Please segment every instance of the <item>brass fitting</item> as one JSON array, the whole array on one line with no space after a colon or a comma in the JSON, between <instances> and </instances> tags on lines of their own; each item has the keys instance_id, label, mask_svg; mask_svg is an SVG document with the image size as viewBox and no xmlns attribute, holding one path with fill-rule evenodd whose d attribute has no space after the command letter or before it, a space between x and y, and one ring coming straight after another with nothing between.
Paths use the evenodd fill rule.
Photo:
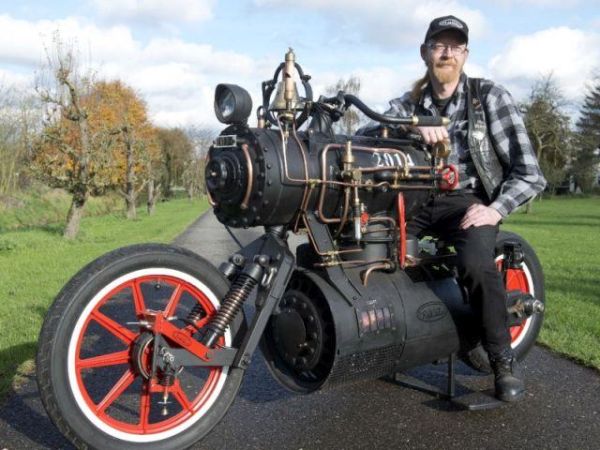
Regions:
<instances>
[{"instance_id":1,"label":"brass fitting","mask_svg":"<svg viewBox=\"0 0 600 450\"><path fill-rule=\"evenodd\" d=\"M432 153L435 158L444 159L449 157L452 151L449 140L446 140L435 143L432 148Z\"/></svg>"},{"instance_id":2,"label":"brass fitting","mask_svg":"<svg viewBox=\"0 0 600 450\"><path fill-rule=\"evenodd\" d=\"M344 171L350 172L355 161L355 158L352 151L352 141L348 140L345 145L345 150L343 155L342 158L343 167Z\"/></svg>"},{"instance_id":3,"label":"brass fitting","mask_svg":"<svg viewBox=\"0 0 600 450\"><path fill-rule=\"evenodd\" d=\"M284 80L284 98L286 102L286 106L288 110L292 110L297 102L297 93L295 83L293 76L295 68L295 55L292 48L289 49L285 56L285 64L283 76Z\"/></svg>"}]
</instances>

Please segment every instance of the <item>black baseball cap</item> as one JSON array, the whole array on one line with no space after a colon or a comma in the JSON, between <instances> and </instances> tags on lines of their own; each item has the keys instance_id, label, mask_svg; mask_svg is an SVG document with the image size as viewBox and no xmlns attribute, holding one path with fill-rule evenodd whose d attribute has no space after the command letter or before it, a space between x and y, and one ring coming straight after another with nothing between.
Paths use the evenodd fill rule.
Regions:
<instances>
[{"instance_id":1,"label":"black baseball cap","mask_svg":"<svg viewBox=\"0 0 600 450\"><path fill-rule=\"evenodd\" d=\"M444 31L451 30L457 31L463 35L466 43L468 43L468 27L465 22L456 17L452 15L448 15L450 16L445 16L434 19L430 24L425 37L425 42L426 42L433 37L438 34Z\"/></svg>"}]
</instances>

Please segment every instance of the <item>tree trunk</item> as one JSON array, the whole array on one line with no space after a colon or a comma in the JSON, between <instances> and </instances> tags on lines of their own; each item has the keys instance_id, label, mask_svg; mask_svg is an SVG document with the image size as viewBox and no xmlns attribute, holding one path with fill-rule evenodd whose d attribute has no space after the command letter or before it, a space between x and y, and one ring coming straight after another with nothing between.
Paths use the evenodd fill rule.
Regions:
<instances>
[{"instance_id":1,"label":"tree trunk","mask_svg":"<svg viewBox=\"0 0 600 450\"><path fill-rule=\"evenodd\" d=\"M136 219L136 201L137 193L135 189L135 163L133 143L133 139L129 127L125 127L124 129L126 149L126 159L127 163L126 174L126 188L125 192L126 214L127 219Z\"/></svg>"},{"instance_id":2,"label":"tree trunk","mask_svg":"<svg viewBox=\"0 0 600 450\"><path fill-rule=\"evenodd\" d=\"M64 238L69 239L74 239L77 235L79 231L80 227L80 223L86 201L86 197L79 194L74 194L72 200L70 208L67 217L65 229L63 235Z\"/></svg>"},{"instance_id":3,"label":"tree trunk","mask_svg":"<svg viewBox=\"0 0 600 450\"><path fill-rule=\"evenodd\" d=\"M147 196L148 194L147 208L148 214L150 215L154 214L155 206L161 193L161 187L160 183L156 186L154 180L148 180L148 189Z\"/></svg>"},{"instance_id":4,"label":"tree trunk","mask_svg":"<svg viewBox=\"0 0 600 450\"><path fill-rule=\"evenodd\" d=\"M137 215L136 208L136 197L134 192L129 192L129 188L128 191L125 196L126 208L126 215L127 219L132 219L130 220L136 219Z\"/></svg>"}]
</instances>

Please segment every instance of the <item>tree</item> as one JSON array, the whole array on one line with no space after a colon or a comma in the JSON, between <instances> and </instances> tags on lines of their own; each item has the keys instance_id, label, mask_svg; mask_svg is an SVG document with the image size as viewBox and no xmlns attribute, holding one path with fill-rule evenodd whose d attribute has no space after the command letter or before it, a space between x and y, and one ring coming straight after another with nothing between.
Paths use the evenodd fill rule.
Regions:
<instances>
[{"instance_id":1,"label":"tree","mask_svg":"<svg viewBox=\"0 0 600 450\"><path fill-rule=\"evenodd\" d=\"M184 130L180 128L157 128L157 139L161 154L163 166L163 170L160 176L160 183L163 187L165 197L172 197L172 190L174 186L184 186L183 175L187 162L193 157L193 143Z\"/></svg>"},{"instance_id":2,"label":"tree","mask_svg":"<svg viewBox=\"0 0 600 450\"><path fill-rule=\"evenodd\" d=\"M530 139L543 172L548 182L549 190L553 193L558 185L565 180L572 150L572 133L570 129L569 117L563 112L566 102L551 74L540 78L533 86L528 101L521 105L524 116L524 120ZM528 212L531 204L529 203L527 208Z\"/></svg>"},{"instance_id":3,"label":"tree","mask_svg":"<svg viewBox=\"0 0 600 450\"><path fill-rule=\"evenodd\" d=\"M125 199L127 218L132 219L136 218L136 202L139 194L153 174L149 169L159 157L159 150L156 137L156 130L149 122L145 103L132 88L121 81L96 81L91 94L96 101L92 102L94 109L90 111L91 125L94 129L104 128L111 131L116 137L112 153L117 166L116 179L119 194Z\"/></svg>"},{"instance_id":4,"label":"tree","mask_svg":"<svg viewBox=\"0 0 600 450\"><path fill-rule=\"evenodd\" d=\"M580 188L585 192L589 192L597 182L600 160L600 75L598 75L589 86L580 110L580 117L577 123L577 134L576 136L577 148L573 165L573 172L576 181Z\"/></svg>"},{"instance_id":5,"label":"tree","mask_svg":"<svg viewBox=\"0 0 600 450\"><path fill-rule=\"evenodd\" d=\"M13 86L5 87L0 87L0 196L15 192L26 179L28 161L31 157L31 150L35 136L41 125L41 118L39 105L33 96Z\"/></svg>"},{"instance_id":6,"label":"tree","mask_svg":"<svg viewBox=\"0 0 600 450\"><path fill-rule=\"evenodd\" d=\"M74 49L67 47L55 36L53 49L47 51L47 63L37 80L36 89L45 107L44 129L34 146L32 168L36 174L52 187L63 188L72 195L71 205L68 212L64 234L66 238L73 239L78 233L84 207L90 195L99 195L112 185L109 167L111 163L109 150L112 146L114 135L104 127L94 130L90 129L88 109L95 99L90 95L94 84L92 72L81 75Z\"/></svg>"},{"instance_id":7,"label":"tree","mask_svg":"<svg viewBox=\"0 0 600 450\"><path fill-rule=\"evenodd\" d=\"M206 193L205 186L205 162L208 151L218 133L213 129L201 126L193 126L186 129L186 134L191 141L193 150L189 158L185 163L185 169L183 175L184 186L190 199L198 195Z\"/></svg>"},{"instance_id":8,"label":"tree","mask_svg":"<svg viewBox=\"0 0 600 450\"><path fill-rule=\"evenodd\" d=\"M334 125L334 129L338 132L348 135L354 134L363 120L363 115L355 108L350 108L345 113L343 117ZM346 81L344 78L340 78L335 85L328 86L326 89L327 95L336 95L339 91L358 96L361 88L361 82L359 78L355 76L351 76Z\"/></svg>"}]
</instances>

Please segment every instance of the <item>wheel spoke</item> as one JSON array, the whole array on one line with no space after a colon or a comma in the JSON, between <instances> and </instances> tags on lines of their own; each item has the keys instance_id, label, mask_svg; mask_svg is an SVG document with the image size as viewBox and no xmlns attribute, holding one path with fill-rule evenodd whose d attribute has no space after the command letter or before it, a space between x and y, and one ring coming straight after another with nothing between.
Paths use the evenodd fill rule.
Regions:
<instances>
[{"instance_id":1,"label":"wheel spoke","mask_svg":"<svg viewBox=\"0 0 600 450\"><path fill-rule=\"evenodd\" d=\"M135 311L137 316L140 316L145 310L145 304L140 284L139 280L134 280L132 283L132 287L134 302Z\"/></svg>"},{"instance_id":2,"label":"wheel spoke","mask_svg":"<svg viewBox=\"0 0 600 450\"><path fill-rule=\"evenodd\" d=\"M132 384L136 377L136 374L130 369L128 369L101 401L96 405L96 413L103 413L124 391Z\"/></svg>"},{"instance_id":3,"label":"wheel spoke","mask_svg":"<svg viewBox=\"0 0 600 450\"><path fill-rule=\"evenodd\" d=\"M167 317L173 316L178 305L183 291L181 284L177 284L171 296L165 309L165 313Z\"/></svg>"},{"instance_id":4,"label":"wheel spoke","mask_svg":"<svg viewBox=\"0 0 600 450\"><path fill-rule=\"evenodd\" d=\"M100 325L108 331L128 345L131 344L137 335L133 332L127 328L123 326L117 322L111 319L97 310L95 310L90 316Z\"/></svg>"},{"instance_id":5,"label":"wheel spoke","mask_svg":"<svg viewBox=\"0 0 600 450\"><path fill-rule=\"evenodd\" d=\"M146 432L149 422L150 411L151 401L151 392L150 385L151 381L146 381L148 382L143 383L142 389L140 395L140 412L139 410L140 418L139 425L141 426L143 431Z\"/></svg>"},{"instance_id":6,"label":"wheel spoke","mask_svg":"<svg viewBox=\"0 0 600 450\"><path fill-rule=\"evenodd\" d=\"M83 359L79 359L76 364L78 370L85 369L103 367L108 366L128 363L130 359L130 355L129 350L121 351Z\"/></svg>"},{"instance_id":7,"label":"wheel spoke","mask_svg":"<svg viewBox=\"0 0 600 450\"><path fill-rule=\"evenodd\" d=\"M189 400L186 394L181 387L179 381L170 388L170 392L180 404L184 410L192 412L192 405Z\"/></svg>"}]
</instances>

